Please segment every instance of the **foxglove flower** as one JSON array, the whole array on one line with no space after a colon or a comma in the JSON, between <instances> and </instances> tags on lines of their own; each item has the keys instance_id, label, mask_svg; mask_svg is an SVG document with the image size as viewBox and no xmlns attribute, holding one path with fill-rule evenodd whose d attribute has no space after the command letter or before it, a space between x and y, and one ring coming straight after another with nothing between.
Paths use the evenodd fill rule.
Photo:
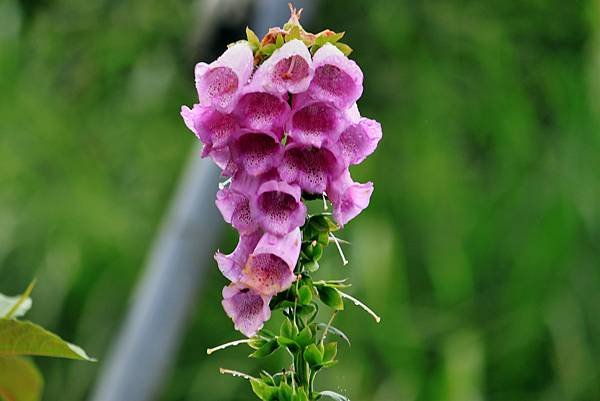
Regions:
<instances>
[{"instance_id":1,"label":"foxglove flower","mask_svg":"<svg viewBox=\"0 0 600 401\"><path fill-rule=\"evenodd\" d=\"M247 43L237 43L226 50L217 60L210 64L202 63L198 63L195 68L196 86L198 93L200 104L207 105L211 105L222 112L228 113L232 111L242 88L248 81L253 69L253 62L254 58L252 50Z\"/></svg>"},{"instance_id":2,"label":"foxglove flower","mask_svg":"<svg viewBox=\"0 0 600 401\"><path fill-rule=\"evenodd\" d=\"M337 223L342 227L361 212L368 206L373 189L373 184L369 182L363 184L352 181L350 173L346 170L341 176L332 182L327 191L328 196L332 202L334 210L333 215Z\"/></svg>"},{"instance_id":3,"label":"foxglove flower","mask_svg":"<svg viewBox=\"0 0 600 401\"><path fill-rule=\"evenodd\" d=\"M231 155L231 159L235 166L236 171L241 168L250 175L257 176L265 173L279 165L283 152L283 147L279 141L279 138L274 133L268 132L257 132L245 129L240 131L230 146Z\"/></svg>"},{"instance_id":4,"label":"foxglove flower","mask_svg":"<svg viewBox=\"0 0 600 401\"><path fill-rule=\"evenodd\" d=\"M228 279L233 282L239 282L242 277L242 272L250 254L253 252L261 238L262 234L257 231L250 234L240 235L238 243L235 249L231 254L225 255L218 251L215 255L215 259L222 274Z\"/></svg>"},{"instance_id":5,"label":"foxglove flower","mask_svg":"<svg viewBox=\"0 0 600 401\"><path fill-rule=\"evenodd\" d=\"M341 157L344 161L346 166L358 164L365 160L375 149L382 137L382 131L381 126L377 121L361 117L355 104L346 114L350 121L350 123L341 134L337 143Z\"/></svg>"},{"instance_id":6,"label":"foxglove flower","mask_svg":"<svg viewBox=\"0 0 600 401\"><path fill-rule=\"evenodd\" d=\"M300 185L301 189L309 193L321 193L325 191L329 182L339 176L343 170L343 166L338 158L331 150L326 147L317 148L296 143L286 145L284 156L278 170L282 179L288 183Z\"/></svg>"},{"instance_id":7,"label":"foxglove flower","mask_svg":"<svg viewBox=\"0 0 600 401\"><path fill-rule=\"evenodd\" d=\"M204 145L202 155L204 157L210 154L214 148L223 149L228 145L233 135L240 129L236 118L229 114L222 113L209 106L202 106L198 104L191 109L185 106L182 107L181 114L187 126L201 141Z\"/></svg>"},{"instance_id":8,"label":"foxglove flower","mask_svg":"<svg viewBox=\"0 0 600 401\"><path fill-rule=\"evenodd\" d=\"M242 234L248 234L256 231L258 227L258 223L253 219L250 208L250 201L247 196L230 188L225 188L217 191L217 198L215 202L225 221L230 224Z\"/></svg>"},{"instance_id":9,"label":"foxglove flower","mask_svg":"<svg viewBox=\"0 0 600 401\"><path fill-rule=\"evenodd\" d=\"M313 65L315 70L313 79L307 93L315 99L323 101L331 101L340 109L348 109L362 95L363 73L355 62L349 59L337 48L331 44L327 43L316 52L313 58Z\"/></svg>"},{"instance_id":10,"label":"foxglove flower","mask_svg":"<svg viewBox=\"0 0 600 401\"><path fill-rule=\"evenodd\" d=\"M239 119L241 126L248 129L263 132L272 132L281 137L283 133L283 129L288 119L290 111L290 107L286 98L282 95L270 93L256 84L250 84L244 89L240 98L236 106L235 112Z\"/></svg>"},{"instance_id":11,"label":"foxglove flower","mask_svg":"<svg viewBox=\"0 0 600 401\"><path fill-rule=\"evenodd\" d=\"M255 75L254 79L268 90L274 93L288 94L288 92L294 94L301 93L307 90L314 74L311 57L306 45L298 39L294 39L284 44L281 48L277 49L269 59L260 66Z\"/></svg>"},{"instance_id":12,"label":"foxglove flower","mask_svg":"<svg viewBox=\"0 0 600 401\"><path fill-rule=\"evenodd\" d=\"M267 181L262 184L253 200L251 209L254 220L257 221L263 230L278 236L282 236L287 234L294 229L301 226L304 222L307 210L301 199L301 190L299 186L295 185L291 185L275 179Z\"/></svg>"},{"instance_id":13,"label":"foxglove flower","mask_svg":"<svg viewBox=\"0 0 600 401\"><path fill-rule=\"evenodd\" d=\"M257 291L262 294L270 295L274 295L289 288L291 284L295 279L294 270L300 252L301 236L299 228L296 229L282 238L271 234L264 234L249 257L242 271L240 282Z\"/></svg>"},{"instance_id":14,"label":"foxglove flower","mask_svg":"<svg viewBox=\"0 0 600 401\"><path fill-rule=\"evenodd\" d=\"M232 284L224 288L222 292L223 298L222 304L225 311L235 324L235 328L248 337L254 336L263 326L265 321L269 320L271 315L271 311L269 307L271 296L261 294L252 289L236 283Z\"/></svg>"},{"instance_id":15,"label":"foxglove flower","mask_svg":"<svg viewBox=\"0 0 600 401\"><path fill-rule=\"evenodd\" d=\"M296 142L317 147L321 147L323 143L335 143L338 139L342 129L346 124L343 114L331 103L323 101L310 101L306 102L301 100L298 106L296 106L288 125L289 136Z\"/></svg>"}]
</instances>

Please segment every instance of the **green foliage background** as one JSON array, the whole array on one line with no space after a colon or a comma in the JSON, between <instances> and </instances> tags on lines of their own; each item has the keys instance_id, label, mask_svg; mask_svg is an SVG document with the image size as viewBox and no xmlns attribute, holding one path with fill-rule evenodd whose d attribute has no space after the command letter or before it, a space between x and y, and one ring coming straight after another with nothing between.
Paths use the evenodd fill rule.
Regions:
<instances>
[{"instance_id":1,"label":"green foliage background","mask_svg":"<svg viewBox=\"0 0 600 401\"><path fill-rule=\"evenodd\" d=\"M345 269L333 254L321 274L352 277L354 291L384 318L378 326L359 310L348 308L337 323L354 341L351 349L341 346L341 365L323 375L322 385L358 400L381 401L412 400L600 400L600 164L600 28L599 0L374 1L326 0L308 28L344 30L367 80L360 110L382 122L385 136L376 154L353 172L359 180L372 179L377 187L369 210L341 233L354 244L348 251L351 262ZM189 42L196 29L195 2L168 0L4 0L0 2L0 289L5 293L19 293L35 274L39 281L30 318L78 344L101 359L124 311L153 236L194 139L177 116L180 104L190 104L195 98ZM215 267L211 272L161 401L252 400L248 384L240 380L218 375L221 366L257 373L260 362L245 359L241 350L227 350L207 358L205 348L237 337L220 307L220 288L226 283ZM39 359L47 383L45 400L84 401L100 365ZM235 235L228 230L221 249L232 248ZM264 363L273 368L285 357L281 354Z\"/></svg>"}]
</instances>

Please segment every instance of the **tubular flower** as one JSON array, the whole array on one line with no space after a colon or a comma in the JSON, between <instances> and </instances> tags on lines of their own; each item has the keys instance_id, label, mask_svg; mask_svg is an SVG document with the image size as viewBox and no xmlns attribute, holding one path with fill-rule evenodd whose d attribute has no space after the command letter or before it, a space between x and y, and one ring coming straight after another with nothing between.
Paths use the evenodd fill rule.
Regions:
<instances>
[{"instance_id":1,"label":"tubular flower","mask_svg":"<svg viewBox=\"0 0 600 401\"><path fill-rule=\"evenodd\" d=\"M341 112L334 107L332 103L321 101L308 101L296 108L289 122L288 127L289 134L296 142L317 147L321 147L323 143L336 143L342 129L346 124Z\"/></svg>"},{"instance_id":2,"label":"tubular flower","mask_svg":"<svg viewBox=\"0 0 600 401\"><path fill-rule=\"evenodd\" d=\"M327 193L333 204L333 215L337 223L342 227L366 208L369 204L370 198L374 188L371 182L364 183L364 184L353 182L348 171L347 171L337 179L332 182L327 191Z\"/></svg>"},{"instance_id":3,"label":"tubular flower","mask_svg":"<svg viewBox=\"0 0 600 401\"><path fill-rule=\"evenodd\" d=\"M251 49L248 44L242 43L238 43L226 50L217 60L210 64L202 63L198 63L195 68L196 87L201 104L211 105L220 111L228 113L233 110L241 89L247 82L253 70L253 54Z\"/></svg>"},{"instance_id":4,"label":"tubular flower","mask_svg":"<svg viewBox=\"0 0 600 401\"><path fill-rule=\"evenodd\" d=\"M210 154L214 148L221 149L225 148L229 143L232 136L240 129L236 118L231 115L219 112L211 107L196 104L191 110L186 106L182 106L181 114L189 129L201 140L204 145L202 155L204 157Z\"/></svg>"},{"instance_id":5,"label":"tubular flower","mask_svg":"<svg viewBox=\"0 0 600 401\"><path fill-rule=\"evenodd\" d=\"M290 107L283 95L270 93L258 85L249 85L244 90L238 102L235 112L238 117L242 127L258 131L266 131L276 133L280 138L283 134L283 129L290 112Z\"/></svg>"},{"instance_id":6,"label":"tubular flower","mask_svg":"<svg viewBox=\"0 0 600 401\"><path fill-rule=\"evenodd\" d=\"M337 144L339 148L340 154L346 166L358 164L365 160L369 155L373 153L382 137L382 131L381 126L377 121L361 117L355 104L347 113L350 118L350 124L344 130L339 137Z\"/></svg>"},{"instance_id":7,"label":"tubular flower","mask_svg":"<svg viewBox=\"0 0 600 401\"><path fill-rule=\"evenodd\" d=\"M328 43L319 49L315 54L313 58L313 63L315 70L314 76L308 91L309 95L315 99L325 101L332 101L339 109L346 109L358 100L362 93L363 76L362 72L356 63L348 58L336 47Z\"/></svg>"},{"instance_id":8,"label":"tubular flower","mask_svg":"<svg viewBox=\"0 0 600 401\"><path fill-rule=\"evenodd\" d=\"M255 176L269 172L279 164L283 151L283 147L275 134L268 132L256 132L248 130L241 130L230 146L231 154L231 158L237 169L241 169L251 175Z\"/></svg>"},{"instance_id":9,"label":"tubular flower","mask_svg":"<svg viewBox=\"0 0 600 401\"><path fill-rule=\"evenodd\" d=\"M280 48L275 51L271 57L260 66L255 75L254 79L268 90L274 93L278 93L287 94L288 92L293 94L302 93L308 89L314 73L310 54L305 44L297 38L286 43Z\"/></svg>"},{"instance_id":10,"label":"tubular flower","mask_svg":"<svg viewBox=\"0 0 600 401\"><path fill-rule=\"evenodd\" d=\"M222 305L226 313L233 321L236 329L249 337L253 336L259 330L263 327L265 321L269 320L271 315L269 304L271 297L261 294L254 290L235 283L233 283L223 289L222 293L223 297Z\"/></svg>"},{"instance_id":11,"label":"tubular flower","mask_svg":"<svg viewBox=\"0 0 600 401\"><path fill-rule=\"evenodd\" d=\"M295 279L294 270L300 252L301 238L299 227L282 238L268 233L264 234L256 246L252 254L250 254L242 271L241 282L263 294L270 295L274 295L289 288L291 284Z\"/></svg>"},{"instance_id":12,"label":"tubular flower","mask_svg":"<svg viewBox=\"0 0 600 401\"><path fill-rule=\"evenodd\" d=\"M280 236L288 234L289 232L303 224L306 216L307 210L301 199L301 190L299 186L295 185L290 185L284 182L277 180L271 180L262 184L253 200L251 209L253 218L261 227L265 231Z\"/></svg>"}]
</instances>

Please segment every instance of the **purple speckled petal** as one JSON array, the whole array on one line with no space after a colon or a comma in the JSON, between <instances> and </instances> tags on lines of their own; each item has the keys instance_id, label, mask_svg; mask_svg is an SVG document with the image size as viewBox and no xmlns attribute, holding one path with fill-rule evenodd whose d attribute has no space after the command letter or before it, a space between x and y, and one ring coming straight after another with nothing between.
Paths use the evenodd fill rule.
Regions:
<instances>
[{"instance_id":1,"label":"purple speckled petal","mask_svg":"<svg viewBox=\"0 0 600 401\"><path fill-rule=\"evenodd\" d=\"M252 51L247 43L237 43L226 50L217 60L210 64L202 63L198 63L195 68L196 86L199 98L201 104L211 105L220 111L228 113L231 112L238 98L240 90L248 81L253 69L253 55Z\"/></svg>"},{"instance_id":2,"label":"purple speckled petal","mask_svg":"<svg viewBox=\"0 0 600 401\"><path fill-rule=\"evenodd\" d=\"M283 130L285 123L289 117L290 111L290 106L284 97L278 94L274 94L269 92L255 84L250 84L244 88L235 109L235 113L239 120L242 127L252 130L274 132L281 138L283 134Z\"/></svg>"},{"instance_id":3,"label":"purple speckled petal","mask_svg":"<svg viewBox=\"0 0 600 401\"><path fill-rule=\"evenodd\" d=\"M253 218L250 211L250 202L248 197L229 188L225 188L217 192L215 204L220 211L225 221L230 224L240 232L240 234L248 234L257 230L258 224Z\"/></svg>"},{"instance_id":4,"label":"purple speckled petal","mask_svg":"<svg viewBox=\"0 0 600 401\"><path fill-rule=\"evenodd\" d=\"M257 293L255 290L234 283L223 289L222 293L223 297L222 305L226 313L233 321L236 329L248 337L252 337L263 327L264 323L270 319L271 315L269 304L271 297Z\"/></svg>"},{"instance_id":5,"label":"purple speckled petal","mask_svg":"<svg viewBox=\"0 0 600 401\"><path fill-rule=\"evenodd\" d=\"M296 141L303 144L321 147L323 143L335 143L338 139L342 129L347 123L344 115L337 110L332 103L321 101L309 101L298 104L293 104L295 109L291 118L288 123L288 129L290 137Z\"/></svg>"},{"instance_id":6,"label":"purple speckled petal","mask_svg":"<svg viewBox=\"0 0 600 401\"><path fill-rule=\"evenodd\" d=\"M347 169L340 177L332 182L328 188L327 192L328 196L332 202L334 210L333 215L337 223L342 227L366 208L368 207L371 195L373 191L373 185L370 181L364 184L353 182Z\"/></svg>"},{"instance_id":7,"label":"purple speckled petal","mask_svg":"<svg viewBox=\"0 0 600 401\"><path fill-rule=\"evenodd\" d=\"M314 71L310 54L305 44L298 39L294 39L275 51L270 58L265 61L258 69L253 80L264 86L264 88L273 93L285 93L289 92L295 94L303 92L307 90L313 77Z\"/></svg>"},{"instance_id":8,"label":"purple speckled petal","mask_svg":"<svg viewBox=\"0 0 600 401\"><path fill-rule=\"evenodd\" d=\"M382 131L381 126L377 121L366 118L360 118L358 122L350 125L343 131L338 140L338 147L346 165L354 164L358 164L365 160L369 155L373 153L382 137Z\"/></svg>"},{"instance_id":9,"label":"purple speckled petal","mask_svg":"<svg viewBox=\"0 0 600 401\"><path fill-rule=\"evenodd\" d=\"M305 206L301 199L301 190L299 186L295 185L290 185L284 182L277 180L270 180L262 184L259 189L256 197L254 197L251 207L252 215L261 227L265 231L278 236L282 236L287 234L304 223L307 211Z\"/></svg>"},{"instance_id":10,"label":"purple speckled petal","mask_svg":"<svg viewBox=\"0 0 600 401\"><path fill-rule=\"evenodd\" d=\"M202 106L196 103L191 110L185 106L182 107L181 114L186 124L196 135L204 145L210 148L221 148L227 146L232 136L240 129L236 119L233 115L222 113L209 106Z\"/></svg>"},{"instance_id":11,"label":"purple speckled petal","mask_svg":"<svg viewBox=\"0 0 600 401\"><path fill-rule=\"evenodd\" d=\"M247 130L242 130L230 146L232 158L238 169L244 169L248 174L256 176L265 173L279 165L283 151L283 147L276 135L268 132L255 132Z\"/></svg>"},{"instance_id":12,"label":"purple speckled petal","mask_svg":"<svg viewBox=\"0 0 600 401\"><path fill-rule=\"evenodd\" d=\"M290 184L295 183L299 185L304 191L311 193L321 193L326 190L328 183L339 176L343 170L343 164L330 149L326 147L317 148L294 143L292 143L286 146L283 158L278 168L278 172L283 180Z\"/></svg>"},{"instance_id":13,"label":"purple speckled petal","mask_svg":"<svg viewBox=\"0 0 600 401\"><path fill-rule=\"evenodd\" d=\"M328 43L319 49L315 54L313 58L313 64L315 71L314 76L308 91L311 97L318 100L333 102L339 109L347 109L361 96L363 88L362 86L363 78L362 72L356 63L348 58L338 49L334 46Z\"/></svg>"},{"instance_id":14,"label":"purple speckled petal","mask_svg":"<svg viewBox=\"0 0 600 401\"><path fill-rule=\"evenodd\" d=\"M301 239L300 229L297 228L282 238L268 233L264 234L258 243L253 252L249 257L242 272L241 281L244 284L263 294L269 295L273 295L289 288L296 277L293 272L300 253Z\"/></svg>"},{"instance_id":15,"label":"purple speckled petal","mask_svg":"<svg viewBox=\"0 0 600 401\"><path fill-rule=\"evenodd\" d=\"M233 282L238 282L241 278L243 268L247 261L249 256L255 248L261 237L260 233L256 231L255 233L240 236L238 244L235 249L231 254L226 255L218 251L215 253L215 259L222 274L228 279Z\"/></svg>"}]
</instances>

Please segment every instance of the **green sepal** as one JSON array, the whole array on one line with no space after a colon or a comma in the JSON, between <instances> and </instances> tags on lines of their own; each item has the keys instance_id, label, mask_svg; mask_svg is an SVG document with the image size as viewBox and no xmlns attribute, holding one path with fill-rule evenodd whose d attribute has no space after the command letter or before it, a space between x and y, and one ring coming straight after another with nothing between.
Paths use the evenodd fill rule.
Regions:
<instances>
[{"instance_id":1,"label":"green sepal","mask_svg":"<svg viewBox=\"0 0 600 401\"><path fill-rule=\"evenodd\" d=\"M318 366L322 363L323 359L323 354L314 343L308 346L304 351L303 356L306 362L312 367Z\"/></svg>"},{"instance_id":2,"label":"green sepal","mask_svg":"<svg viewBox=\"0 0 600 401\"><path fill-rule=\"evenodd\" d=\"M253 51L254 52L260 48L260 40L254 31L253 31L248 27L246 27L246 32L247 40Z\"/></svg>"},{"instance_id":3,"label":"green sepal","mask_svg":"<svg viewBox=\"0 0 600 401\"><path fill-rule=\"evenodd\" d=\"M335 342L330 342L324 345L323 360L325 362L333 361L335 358L337 354L337 343Z\"/></svg>"},{"instance_id":4,"label":"green sepal","mask_svg":"<svg viewBox=\"0 0 600 401\"><path fill-rule=\"evenodd\" d=\"M310 273L316 272L319 268L320 266L318 262L314 260L309 260L309 261L303 264L304 270Z\"/></svg>"},{"instance_id":5,"label":"green sepal","mask_svg":"<svg viewBox=\"0 0 600 401\"><path fill-rule=\"evenodd\" d=\"M276 38L276 42L275 44L276 48L278 48L282 47L284 43L284 39L282 35L280 34L278 34Z\"/></svg>"},{"instance_id":6,"label":"green sepal","mask_svg":"<svg viewBox=\"0 0 600 401\"><path fill-rule=\"evenodd\" d=\"M276 45L272 43L270 43L260 48L259 52L267 56L271 56L273 52L277 49Z\"/></svg>"},{"instance_id":7,"label":"green sepal","mask_svg":"<svg viewBox=\"0 0 600 401\"><path fill-rule=\"evenodd\" d=\"M262 380L253 378L250 381L253 392L263 401L278 401L278 388L269 385Z\"/></svg>"},{"instance_id":8,"label":"green sepal","mask_svg":"<svg viewBox=\"0 0 600 401\"><path fill-rule=\"evenodd\" d=\"M345 56L349 56L352 53L353 49L348 45L344 43L339 42L334 44L338 49L342 51L342 52Z\"/></svg>"},{"instance_id":9,"label":"green sepal","mask_svg":"<svg viewBox=\"0 0 600 401\"><path fill-rule=\"evenodd\" d=\"M267 341L259 348L251 354L250 353L249 357L254 358L263 358L268 356L272 354L279 349L280 346L276 338L274 338Z\"/></svg>"},{"instance_id":10,"label":"green sepal","mask_svg":"<svg viewBox=\"0 0 600 401\"><path fill-rule=\"evenodd\" d=\"M335 310L344 310L344 303L342 298L338 290L329 286L322 285L316 287L319 294L319 297L324 304L330 307Z\"/></svg>"}]
</instances>

